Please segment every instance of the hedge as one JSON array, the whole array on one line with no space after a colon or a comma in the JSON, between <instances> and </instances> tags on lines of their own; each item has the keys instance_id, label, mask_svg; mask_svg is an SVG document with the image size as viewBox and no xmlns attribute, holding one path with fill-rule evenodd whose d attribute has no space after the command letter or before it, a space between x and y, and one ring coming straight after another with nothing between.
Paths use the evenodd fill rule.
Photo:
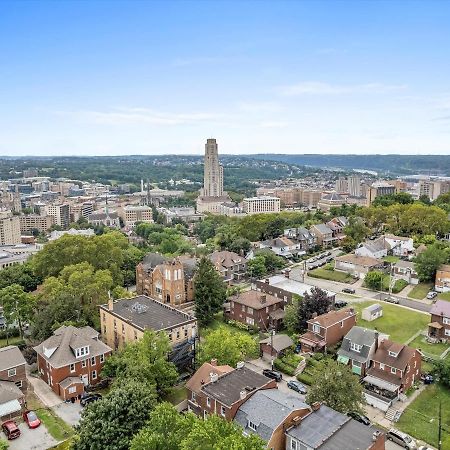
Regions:
<instances>
[{"instance_id":1,"label":"hedge","mask_svg":"<svg viewBox=\"0 0 450 450\"><path fill-rule=\"evenodd\" d=\"M291 366L284 363L281 359L278 358L274 360L274 367L278 370L288 375L293 376L295 373L295 369Z\"/></svg>"},{"instance_id":2,"label":"hedge","mask_svg":"<svg viewBox=\"0 0 450 450\"><path fill-rule=\"evenodd\" d=\"M301 373L296 376L298 381L310 386L311 385L313 384L313 377L305 373Z\"/></svg>"}]
</instances>

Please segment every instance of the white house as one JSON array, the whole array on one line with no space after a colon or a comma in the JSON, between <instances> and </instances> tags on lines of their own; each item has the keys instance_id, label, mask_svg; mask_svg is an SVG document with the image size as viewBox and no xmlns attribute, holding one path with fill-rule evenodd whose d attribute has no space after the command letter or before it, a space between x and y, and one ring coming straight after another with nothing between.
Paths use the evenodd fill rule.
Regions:
<instances>
[{"instance_id":1,"label":"white house","mask_svg":"<svg viewBox=\"0 0 450 450\"><path fill-rule=\"evenodd\" d=\"M414 252L413 239L408 237L403 237L390 234L386 234L384 237L386 242L390 245L392 251L395 256L407 256Z\"/></svg>"}]
</instances>

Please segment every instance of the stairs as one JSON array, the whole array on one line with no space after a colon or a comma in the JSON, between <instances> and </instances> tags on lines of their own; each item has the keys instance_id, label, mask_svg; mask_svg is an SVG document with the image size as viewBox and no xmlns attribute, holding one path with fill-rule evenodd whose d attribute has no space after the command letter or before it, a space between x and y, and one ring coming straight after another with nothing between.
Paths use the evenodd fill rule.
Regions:
<instances>
[{"instance_id":1,"label":"stairs","mask_svg":"<svg viewBox=\"0 0 450 450\"><path fill-rule=\"evenodd\" d=\"M402 412L398 410L391 406L386 412L385 414L385 418L392 422L397 422L399 419L402 413Z\"/></svg>"}]
</instances>

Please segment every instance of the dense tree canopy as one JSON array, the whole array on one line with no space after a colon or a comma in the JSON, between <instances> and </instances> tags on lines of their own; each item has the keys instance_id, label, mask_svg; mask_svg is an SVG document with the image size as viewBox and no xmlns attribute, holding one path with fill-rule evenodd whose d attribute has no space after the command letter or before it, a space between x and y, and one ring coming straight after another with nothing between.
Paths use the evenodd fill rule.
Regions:
<instances>
[{"instance_id":1,"label":"dense tree canopy","mask_svg":"<svg viewBox=\"0 0 450 450\"><path fill-rule=\"evenodd\" d=\"M324 290L317 287L313 287L310 293L305 293L303 299L298 302L298 330L296 331L301 331L307 327L307 321L312 318L314 314L319 315L326 313L330 308L331 303L331 299Z\"/></svg>"},{"instance_id":2,"label":"dense tree canopy","mask_svg":"<svg viewBox=\"0 0 450 450\"><path fill-rule=\"evenodd\" d=\"M415 267L419 277L420 281L433 281L435 277L437 269L443 264L450 261L450 247L448 244L441 242L435 242L434 244L430 245L421 253L415 258Z\"/></svg>"},{"instance_id":3,"label":"dense tree canopy","mask_svg":"<svg viewBox=\"0 0 450 450\"><path fill-rule=\"evenodd\" d=\"M16 322L18 323L20 335L22 336L23 332L23 325L31 318L35 300L33 296L25 291L21 285L17 284L14 284L0 289L0 304L3 308L3 311L7 324L11 325Z\"/></svg>"},{"instance_id":4,"label":"dense tree canopy","mask_svg":"<svg viewBox=\"0 0 450 450\"><path fill-rule=\"evenodd\" d=\"M18 284L22 286L26 292L33 292L42 281L42 278L34 274L33 269L30 263L27 262L21 265L17 265L6 267L0 271L0 289L8 286L12 284Z\"/></svg>"}]
</instances>

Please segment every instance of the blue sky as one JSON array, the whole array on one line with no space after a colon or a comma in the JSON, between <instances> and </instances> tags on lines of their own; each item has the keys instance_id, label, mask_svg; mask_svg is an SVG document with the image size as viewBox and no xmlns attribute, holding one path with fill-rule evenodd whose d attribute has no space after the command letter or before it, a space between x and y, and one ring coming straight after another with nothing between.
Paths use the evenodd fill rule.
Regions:
<instances>
[{"instance_id":1,"label":"blue sky","mask_svg":"<svg viewBox=\"0 0 450 450\"><path fill-rule=\"evenodd\" d=\"M0 2L0 155L62 155L169 154L202 153L206 137L217 137L220 153L405 153L450 154L450 2L440 1L359 1L335 1L327 2L153 1Z\"/></svg>"}]
</instances>

